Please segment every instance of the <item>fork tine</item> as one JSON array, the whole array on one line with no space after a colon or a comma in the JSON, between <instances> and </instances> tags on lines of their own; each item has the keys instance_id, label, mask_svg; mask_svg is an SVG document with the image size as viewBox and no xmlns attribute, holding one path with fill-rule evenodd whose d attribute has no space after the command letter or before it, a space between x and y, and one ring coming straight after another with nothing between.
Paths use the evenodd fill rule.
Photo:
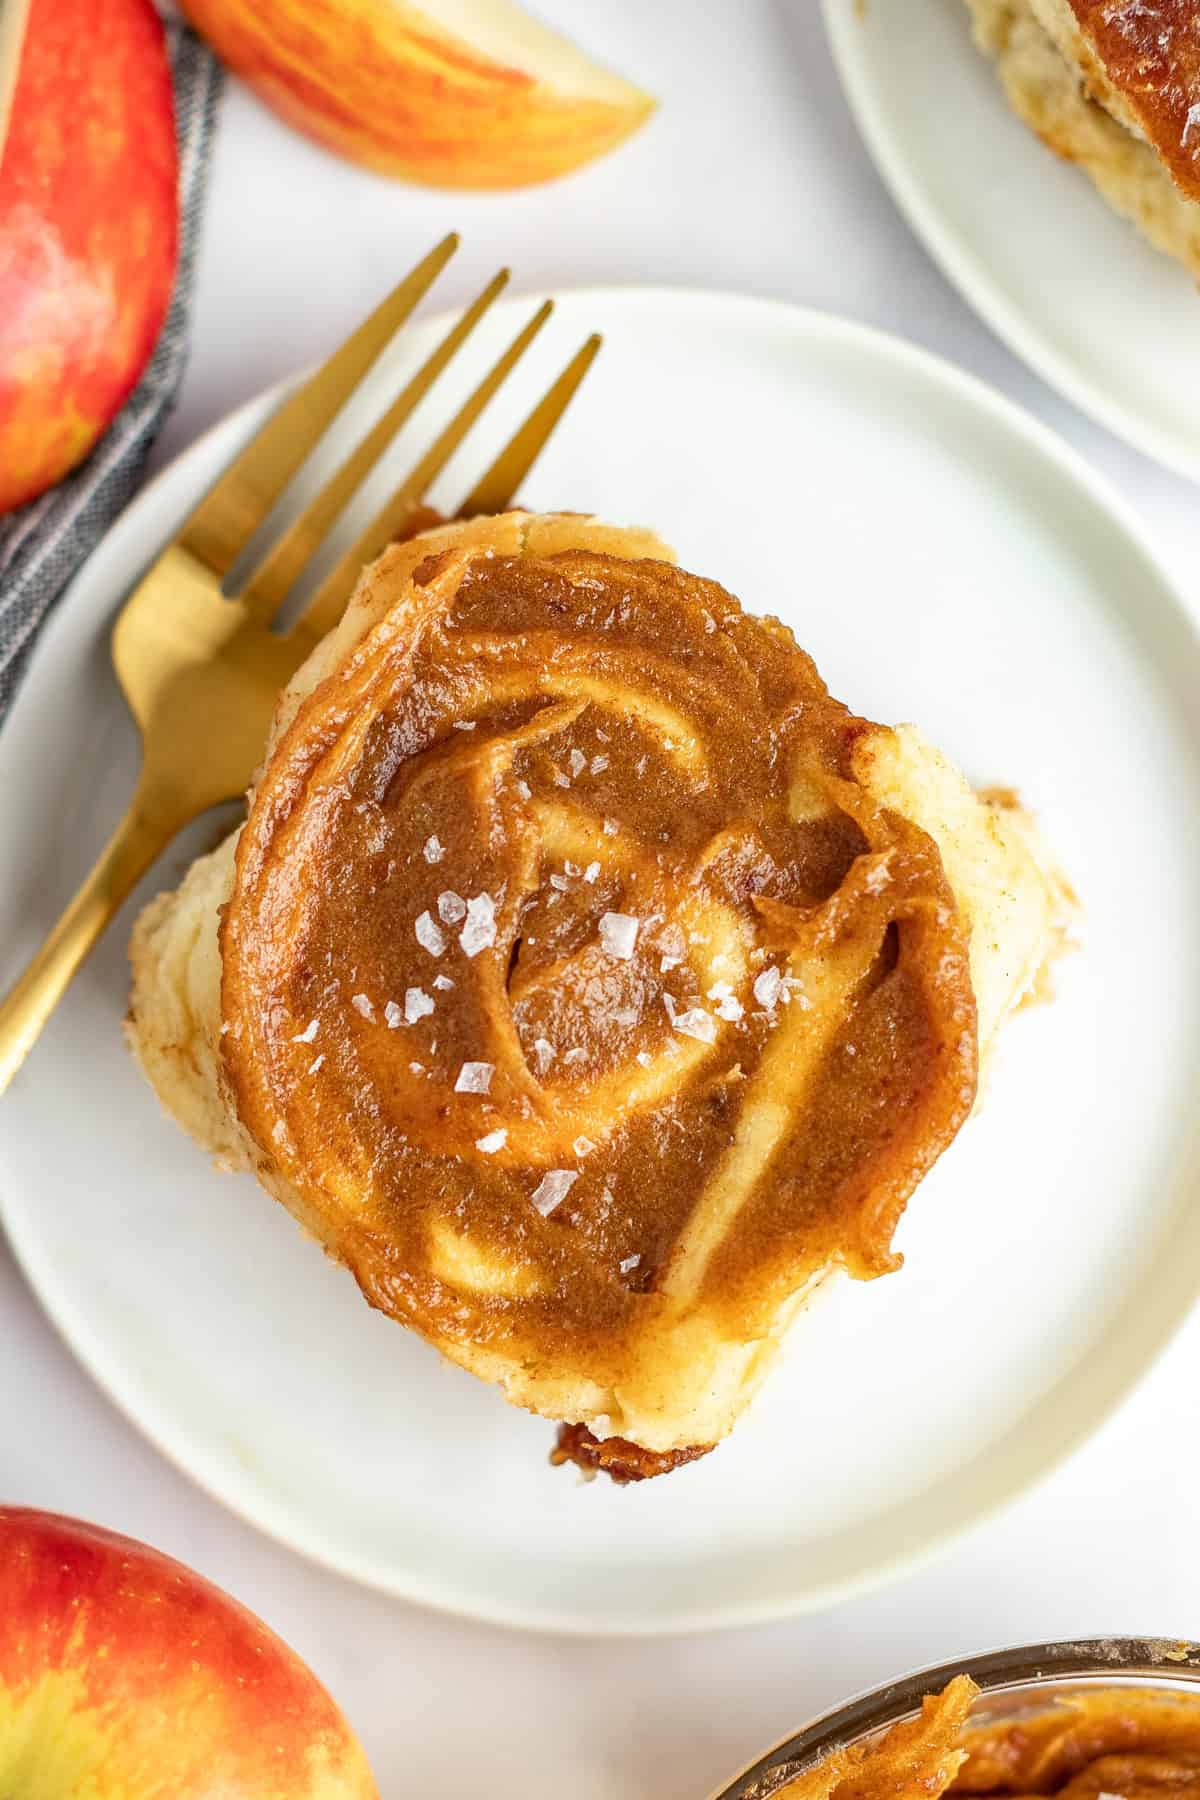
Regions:
<instances>
[{"instance_id":1,"label":"fork tine","mask_svg":"<svg viewBox=\"0 0 1200 1800\"><path fill-rule=\"evenodd\" d=\"M502 512L508 507L554 430L599 351L603 340L599 334L593 334L581 348L481 477L461 507L458 516L463 519Z\"/></svg>"},{"instance_id":2,"label":"fork tine","mask_svg":"<svg viewBox=\"0 0 1200 1800\"><path fill-rule=\"evenodd\" d=\"M526 324L387 503L324 580L297 623L297 629L316 641L338 622L363 566L378 557L387 545L403 535L404 529L432 484L550 316L554 302L546 301Z\"/></svg>"},{"instance_id":3,"label":"fork tine","mask_svg":"<svg viewBox=\"0 0 1200 1800\"><path fill-rule=\"evenodd\" d=\"M508 283L509 270L501 270L443 339L384 414L309 505L269 551L238 597L250 616L267 623L345 506L470 333Z\"/></svg>"},{"instance_id":4,"label":"fork tine","mask_svg":"<svg viewBox=\"0 0 1200 1800\"><path fill-rule=\"evenodd\" d=\"M338 411L459 247L458 234L451 233L425 257L296 393L285 400L232 465L226 470L179 531L177 543L223 577L250 536L257 529Z\"/></svg>"}]
</instances>

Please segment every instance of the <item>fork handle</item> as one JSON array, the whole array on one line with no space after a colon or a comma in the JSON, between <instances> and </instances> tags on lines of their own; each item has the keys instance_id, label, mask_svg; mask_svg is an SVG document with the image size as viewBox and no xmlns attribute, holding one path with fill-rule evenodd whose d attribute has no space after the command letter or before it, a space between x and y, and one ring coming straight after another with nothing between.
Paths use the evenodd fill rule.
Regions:
<instances>
[{"instance_id":1,"label":"fork handle","mask_svg":"<svg viewBox=\"0 0 1200 1800\"><path fill-rule=\"evenodd\" d=\"M179 822L168 822L148 812L137 795L84 882L27 968L0 1002L0 1093L4 1093L76 972L135 884L175 833Z\"/></svg>"}]
</instances>

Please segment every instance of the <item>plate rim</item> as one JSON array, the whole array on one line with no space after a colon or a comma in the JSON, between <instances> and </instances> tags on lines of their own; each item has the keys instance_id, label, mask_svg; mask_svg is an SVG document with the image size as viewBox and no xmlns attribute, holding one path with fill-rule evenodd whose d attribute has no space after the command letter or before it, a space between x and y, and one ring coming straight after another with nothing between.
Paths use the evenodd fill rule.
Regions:
<instances>
[{"instance_id":1,"label":"plate rim","mask_svg":"<svg viewBox=\"0 0 1200 1800\"><path fill-rule=\"evenodd\" d=\"M1020 307L1008 301L989 275L985 264L970 251L912 172L882 114L862 59L854 50L854 33L864 25L855 0L821 0L826 36L842 91L873 167L910 230L957 293L993 333L1024 364L1087 417L1165 469L1200 484L1200 439L1191 447L1108 396L1028 324ZM1147 254L1162 255L1146 246Z\"/></svg>"},{"instance_id":2,"label":"plate rim","mask_svg":"<svg viewBox=\"0 0 1200 1800\"><path fill-rule=\"evenodd\" d=\"M215 1502L285 1548L373 1590L459 1618L511 1629L594 1639L671 1637L775 1621L817 1612L912 1574L976 1531L1051 1476L1126 1403L1150 1374L1191 1314L1200 1284L1200 1262L1174 1305L1156 1309L1155 1327L1126 1365L1092 1377L1098 1389L1085 1416L1062 1426L1049 1450L1029 1450L1020 1469L982 1504L971 1501L956 1519L851 1571L806 1584L792 1583L777 1598L676 1605L667 1613L615 1611L597 1616L540 1604L522 1607L475 1591L469 1596L441 1579L429 1581L415 1564L403 1570L347 1551L250 1478L232 1486L219 1479L207 1447L189 1454L190 1435L144 1416L135 1382L121 1380L119 1363L55 1279L51 1256L14 1217L15 1205L0 1186L0 1227L25 1278L53 1328L97 1387L141 1436ZM1163 614L1184 629L1200 657L1200 618L1158 555L1136 510L1078 451L1022 406L949 359L883 329L788 301L721 290L628 283L556 287L554 294L572 302L749 314L794 327L809 339L841 343L933 384L946 397L1046 458L1121 535L1157 590ZM142 487L106 532L97 551L117 533L136 533L138 516L151 497L212 439L274 403L305 374L303 370L247 398L183 447ZM25 682L0 736L0 764L28 708L31 683ZM39 660L52 653L70 607L65 594L37 652ZM454 307L419 317L413 327L435 333L460 313ZM527 308L528 296L516 295L495 310ZM1000 1432L987 1453L1012 1430Z\"/></svg>"}]
</instances>

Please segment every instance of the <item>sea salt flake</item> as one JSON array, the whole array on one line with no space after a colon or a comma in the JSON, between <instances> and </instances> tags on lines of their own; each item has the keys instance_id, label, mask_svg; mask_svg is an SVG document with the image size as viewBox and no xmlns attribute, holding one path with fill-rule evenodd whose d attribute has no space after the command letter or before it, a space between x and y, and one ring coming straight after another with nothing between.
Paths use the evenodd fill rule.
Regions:
<instances>
[{"instance_id":1,"label":"sea salt flake","mask_svg":"<svg viewBox=\"0 0 1200 1800\"><path fill-rule=\"evenodd\" d=\"M389 1029L396 1029L405 1022L403 1009L393 1000L388 999L384 1010L386 1023Z\"/></svg>"},{"instance_id":2,"label":"sea salt flake","mask_svg":"<svg viewBox=\"0 0 1200 1800\"><path fill-rule=\"evenodd\" d=\"M572 878L580 876L581 871L579 866L567 858L564 863L564 871L567 876Z\"/></svg>"},{"instance_id":3,"label":"sea salt flake","mask_svg":"<svg viewBox=\"0 0 1200 1800\"><path fill-rule=\"evenodd\" d=\"M467 1061L462 1064L455 1085L455 1092L486 1094L489 1092L495 1065L487 1062Z\"/></svg>"},{"instance_id":4,"label":"sea salt flake","mask_svg":"<svg viewBox=\"0 0 1200 1800\"><path fill-rule=\"evenodd\" d=\"M452 890L445 890L437 896L437 907L439 916L443 922L449 925L457 924L466 916L467 906L462 897Z\"/></svg>"},{"instance_id":5,"label":"sea salt flake","mask_svg":"<svg viewBox=\"0 0 1200 1800\"><path fill-rule=\"evenodd\" d=\"M604 835L609 836L613 836L617 834L620 829L618 823L610 818L605 818L602 827Z\"/></svg>"},{"instance_id":6,"label":"sea salt flake","mask_svg":"<svg viewBox=\"0 0 1200 1800\"><path fill-rule=\"evenodd\" d=\"M485 892L470 899L467 903L465 921L459 940L464 953L470 958L494 944L496 938L495 905L490 895Z\"/></svg>"},{"instance_id":7,"label":"sea salt flake","mask_svg":"<svg viewBox=\"0 0 1200 1800\"><path fill-rule=\"evenodd\" d=\"M601 944L606 953L621 960L628 960L633 956L639 929L639 920L632 916L614 912L607 912L600 918L599 931Z\"/></svg>"},{"instance_id":8,"label":"sea salt flake","mask_svg":"<svg viewBox=\"0 0 1200 1800\"><path fill-rule=\"evenodd\" d=\"M560 891L569 891L570 887L570 881L564 876L555 874L550 876L550 885Z\"/></svg>"},{"instance_id":9,"label":"sea salt flake","mask_svg":"<svg viewBox=\"0 0 1200 1800\"><path fill-rule=\"evenodd\" d=\"M494 1154L504 1147L507 1141L507 1129L499 1128L487 1134L475 1142L475 1148L485 1154Z\"/></svg>"},{"instance_id":10,"label":"sea salt flake","mask_svg":"<svg viewBox=\"0 0 1200 1800\"><path fill-rule=\"evenodd\" d=\"M596 1147L593 1141L581 1134L574 1141L572 1147L574 1155L582 1158L594 1151Z\"/></svg>"},{"instance_id":11,"label":"sea salt flake","mask_svg":"<svg viewBox=\"0 0 1200 1800\"><path fill-rule=\"evenodd\" d=\"M639 1010L635 1007L625 1007L614 1010L612 1015L613 1021L617 1026L626 1029L633 1027L638 1023L640 1015Z\"/></svg>"},{"instance_id":12,"label":"sea salt flake","mask_svg":"<svg viewBox=\"0 0 1200 1800\"><path fill-rule=\"evenodd\" d=\"M890 884L891 878L890 872L886 862L880 862L873 867L864 879L863 886L866 892L877 896Z\"/></svg>"},{"instance_id":13,"label":"sea salt flake","mask_svg":"<svg viewBox=\"0 0 1200 1800\"><path fill-rule=\"evenodd\" d=\"M555 769L553 772L553 780L556 786L566 789L571 785L569 777L561 771Z\"/></svg>"},{"instance_id":14,"label":"sea salt flake","mask_svg":"<svg viewBox=\"0 0 1200 1800\"><path fill-rule=\"evenodd\" d=\"M575 747L570 754L569 763L572 776L576 777L583 771L588 759Z\"/></svg>"},{"instance_id":15,"label":"sea salt flake","mask_svg":"<svg viewBox=\"0 0 1200 1800\"><path fill-rule=\"evenodd\" d=\"M453 722L453 728L460 731L468 732L476 730L477 721L472 721L457 720Z\"/></svg>"},{"instance_id":16,"label":"sea salt flake","mask_svg":"<svg viewBox=\"0 0 1200 1800\"><path fill-rule=\"evenodd\" d=\"M601 871L601 863L598 861L591 861L583 871L583 879L585 883L594 884L598 877Z\"/></svg>"},{"instance_id":17,"label":"sea salt flake","mask_svg":"<svg viewBox=\"0 0 1200 1800\"><path fill-rule=\"evenodd\" d=\"M635 1059L639 1065L646 1067L650 1066L652 1058L645 1050L637 1052Z\"/></svg>"},{"instance_id":18,"label":"sea salt flake","mask_svg":"<svg viewBox=\"0 0 1200 1800\"><path fill-rule=\"evenodd\" d=\"M352 1004L361 1015L370 1022L376 1018L373 1003L365 993L357 993L352 996Z\"/></svg>"},{"instance_id":19,"label":"sea salt flake","mask_svg":"<svg viewBox=\"0 0 1200 1800\"><path fill-rule=\"evenodd\" d=\"M570 1064L574 1064L586 1061L587 1051L581 1047L574 1047L565 1053L564 1061Z\"/></svg>"},{"instance_id":20,"label":"sea salt flake","mask_svg":"<svg viewBox=\"0 0 1200 1800\"><path fill-rule=\"evenodd\" d=\"M757 976L753 985L753 991L756 1001L769 1012L773 1010L778 1000L783 984L778 966L770 965Z\"/></svg>"},{"instance_id":21,"label":"sea salt flake","mask_svg":"<svg viewBox=\"0 0 1200 1800\"><path fill-rule=\"evenodd\" d=\"M641 1261L640 1253L635 1253L622 1260L619 1265L619 1271L623 1274L628 1274L638 1267Z\"/></svg>"},{"instance_id":22,"label":"sea salt flake","mask_svg":"<svg viewBox=\"0 0 1200 1800\"><path fill-rule=\"evenodd\" d=\"M533 1205L544 1218L553 1212L566 1196L578 1178L577 1171L551 1170L544 1176L531 1197Z\"/></svg>"},{"instance_id":23,"label":"sea salt flake","mask_svg":"<svg viewBox=\"0 0 1200 1800\"><path fill-rule=\"evenodd\" d=\"M415 934L418 942L431 956L440 957L446 948L445 937L427 909L415 921Z\"/></svg>"},{"instance_id":24,"label":"sea salt flake","mask_svg":"<svg viewBox=\"0 0 1200 1800\"><path fill-rule=\"evenodd\" d=\"M716 1023L711 1014L698 1007L677 1014L672 1022L674 1030L679 1033L705 1043L713 1043L716 1035Z\"/></svg>"},{"instance_id":25,"label":"sea salt flake","mask_svg":"<svg viewBox=\"0 0 1200 1800\"><path fill-rule=\"evenodd\" d=\"M293 1036L291 1042L308 1044L314 1040L318 1029L318 1019L314 1017L304 1031Z\"/></svg>"},{"instance_id":26,"label":"sea salt flake","mask_svg":"<svg viewBox=\"0 0 1200 1800\"><path fill-rule=\"evenodd\" d=\"M307 1073L312 1076L319 1070L326 1060L324 1052L317 1056L309 1066Z\"/></svg>"},{"instance_id":27,"label":"sea salt flake","mask_svg":"<svg viewBox=\"0 0 1200 1800\"><path fill-rule=\"evenodd\" d=\"M528 782L522 779L518 779L514 784L517 793L522 799L527 801L532 798L532 790Z\"/></svg>"},{"instance_id":28,"label":"sea salt flake","mask_svg":"<svg viewBox=\"0 0 1200 1800\"><path fill-rule=\"evenodd\" d=\"M435 989L442 991L448 991L453 989L455 985L454 981L450 978L442 974L438 974L433 980L432 985Z\"/></svg>"},{"instance_id":29,"label":"sea salt flake","mask_svg":"<svg viewBox=\"0 0 1200 1800\"><path fill-rule=\"evenodd\" d=\"M444 849L435 833L429 837L423 848L423 854L426 861L431 865L440 862L445 854Z\"/></svg>"},{"instance_id":30,"label":"sea salt flake","mask_svg":"<svg viewBox=\"0 0 1200 1800\"><path fill-rule=\"evenodd\" d=\"M435 1001L419 987L411 987L406 990L405 1001L405 1022L411 1024L417 1022L419 1019L432 1013L435 1008Z\"/></svg>"},{"instance_id":31,"label":"sea salt flake","mask_svg":"<svg viewBox=\"0 0 1200 1800\"><path fill-rule=\"evenodd\" d=\"M272 1138L275 1143L283 1143L288 1136L288 1129L286 1123L283 1119L279 1119L274 1126L272 1132Z\"/></svg>"},{"instance_id":32,"label":"sea salt flake","mask_svg":"<svg viewBox=\"0 0 1200 1800\"><path fill-rule=\"evenodd\" d=\"M418 1075L424 1072L424 1065L418 1061L414 1061L409 1064L410 1071L414 1074Z\"/></svg>"},{"instance_id":33,"label":"sea salt flake","mask_svg":"<svg viewBox=\"0 0 1200 1800\"><path fill-rule=\"evenodd\" d=\"M605 771L609 766L609 760L608 755L598 754L591 759L590 768L591 775L597 775Z\"/></svg>"},{"instance_id":34,"label":"sea salt flake","mask_svg":"<svg viewBox=\"0 0 1200 1800\"><path fill-rule=\"evenodd\" d=\"M1200 132L1200 102L1190 105L1186 118L1181 140L1182 146L1187 148L1193 131Z\"/></svg>"},{"instance_id":35,"label":"sea salt flake","mask_svg":"<svg viewBox=\"0 0 1200 1800\"><path fill-rule=\"evenodd\" d=\"M708 992L708 998L716 1003L714 1010L719 1018L728 1022L735 1022L743 1016L743 1007L734 994L731 985L727 982L721 981L713 985Z\"/></svg>"}]
</instances>

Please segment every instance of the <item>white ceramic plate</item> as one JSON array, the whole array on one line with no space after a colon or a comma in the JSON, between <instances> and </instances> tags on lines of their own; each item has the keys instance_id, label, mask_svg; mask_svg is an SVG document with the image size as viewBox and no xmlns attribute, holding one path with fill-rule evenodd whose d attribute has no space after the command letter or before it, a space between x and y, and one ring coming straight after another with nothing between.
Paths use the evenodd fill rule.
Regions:
<instances>
[{"instance_id":1,"label":"white ceramic plate","mask_svg":"<svg viewBox=\"0 0 1200 1800\"><path fill-rule=\"evenodd\" d=\"M823 0L829 36L847 96L881 174L911 225L948 277L1010 347L1074 403L1139 449L1194 479L1200 479L1200 297L1187 272L1152 248L1102 200L1086 176L1048 151L1007 105L993 66L974 46L964 0Z\"/></svg>"},{"instance_id":2,"label":"white ceramic plate","mask_svg":"<svg viewBox=\"0 0 1200 1800\"><path fill-rule=\"evenodd\" d=\"M79 978L3 1105L0 1188L11 1243L50 1312L98 1381L165 1451L229 1505L297 1548L381 1588L479 1617L557 1630L649 1632L750 1620L821 1605L913 1562L1044 1473L1123 1397L1186 1310L1200 1278L1197 1146L1189 1140L1200 1029L1199 651L1179 603L1110 495L1047 433L958 373L898 343L819 316L753 300L630 290L567 295L496 436L588 329L607 333L602 359L531 483L527 499L655 524L685 561L793 624L838 694L882 720L915 718L981 781L1015 783L1035 806L1088 904L1086 950L1064 965L1058 1001L1015 1022L981 1118L969 1125L915 1198L901 1232L906 1270L870 1286L845 1284L796 1325L787 1359L729 1443L688 1470L624 1492L547 1466L553 1427L519 1412L366 1306L251 1180L220 1175L159 1111L120 1043L131 906ZM265 412L260 400L223 423L145 491L94 556L54 621L0 744L0 946L11 971L31 949L73 887L132 783L135 745L108 667L106 627L136 571ZM176 847L139 896L175 879L213 822ZM496 320L496 343L526 310L515 303ZM404 363L430 345L433 324L416 329Z\"/></svg>"}]
</instances>

